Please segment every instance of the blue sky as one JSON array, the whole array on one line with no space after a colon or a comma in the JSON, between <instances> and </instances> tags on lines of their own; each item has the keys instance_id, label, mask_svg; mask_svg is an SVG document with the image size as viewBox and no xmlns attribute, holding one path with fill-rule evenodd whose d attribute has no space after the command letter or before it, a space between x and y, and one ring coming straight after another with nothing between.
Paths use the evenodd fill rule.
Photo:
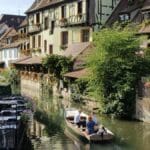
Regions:
<instances>
[{"instance_id":1,"label":"blue sky","mask_svg":"<svg viewBox=\"0 0 150 150\"><path fill-rule=\"evenodd\" d=\"M23 15L26 10L31 6L34 0L0 0L0 14L12 14Z\"/></svg>"}]
</instances>

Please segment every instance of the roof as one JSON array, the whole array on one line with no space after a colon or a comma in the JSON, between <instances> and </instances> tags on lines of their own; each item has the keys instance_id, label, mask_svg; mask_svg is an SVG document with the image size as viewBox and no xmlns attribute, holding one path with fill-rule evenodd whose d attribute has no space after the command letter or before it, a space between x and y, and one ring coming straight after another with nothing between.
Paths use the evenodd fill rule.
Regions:
<instances>
[{"instance_id":1,"label":"roof","mask_svg":"<svg viewBox=\"0 0 150 150\"><path fill-rule=\"evenodd\" d=\"M20 44L22 44L24 42L28 42L28 40L20 40L13 42L14 43L6 44L0 49L2 49L15 48L20 46Z\"/></svg>"},{"instance_id":2,"label":"roof","mask_svg":"<svg viewBox=\"0 0 150 150\"><path fill-rule=\"evenodd\" d=\"M116 7L107 20L105 24L106 26L109 25L107 26L112 26L112 24L119 20L119 15L121 14L135 12L129 17L131 17L130 19L131 21L135 21L137 22L138 20L142 20L138 18L140 18L140 13L139 13L141 8L143 7L144 3L143 1L139 0L134 1L134 4L130 5L129 5L127 0L120 0L120 1ZM150 0L146 0L148 1Z\"/></svg>"},{"instance_id":3,"label":"roof","mask_svg":"<svg viewBox=\"0 0 150 150\"><path fill-rule=\"evenodd\" d=\"M85 67L85 69L78 70L71 72L66 73L64 76L64 77L77 78L83 78L87 76L88 72L88 71Z\"/></svg>"},{"instance_id":4,"label":"roof","mask_svg":"<svg viewBox=\"0 0 150 150\"><path fill-rule=\"evenodd\" d=\"M8 28L5 32L0 38L0 41L8 35L13 29L14 28Z\"/></svg>"},{"instance_id":5,"label":"roof","mask_svg":"<svg viewBox=\"0 0 150 150\"><path fill-rule=\"evenodd\" d=\"M143 5L144 4L138 2L133 5L127 7L120 12L121 13L129 13L133 11L142 7Z\"/></svg>"},{"instance_id":6,"label":"roof","mask_svg":"<svg viewBox=\"0 0 150 150\"><path fill-rule=\"evenodd\" d=\"M67 57L72 57L74 59L81 53L91 45L91 43L89 42L85 42L81 43L76 43L69 45L67 49L64 51L62 55L66 56Z\"/></svg>"},{"instance_id":7,"label":"roof","mask_svg":"<svg viewBox=\"0 0 150 150\"><path fill-rule=\"evenodd\" d=\"M144 3L143 8L142 6L142 11L145 11L150 10L150 1L148 0L146 0Z\"/></svg>"},{"instance_id":8,"label":"roof","mask_svg":"<svg viewBox=\"0 0 150 150\"><path fill-rule=\"evenodd\" d=\"M110 26L115 22L118 21L119 14L123 9L127 8L128 4L128 1L126 0L120 0L120 1L111 14L108 18L105 24L106 24L107 27L107 25Z\"/></svg>"},{"instance_id":9,"label":"roof","mask_svg":"<svg viewBox=\"0 0 150 150\"><path fill-rule=\"evenodd\" d=\"M16 64L27 59L31 58L31 56L26 56L15 60L11 60L10 63L12 64Z\"/></svg>"},{"instance_id":10,"label":"roof","mask_svg":"<svg viewBox=\"0 0 150 150\"><path fill-rule=\"evenodd\" d=\"M138 34L150 34L150 25L145 25L147 26L143 26L140 30Z\"/></svg>"},{"instance_id":11,"label":"roof","mask_svg":"<svg viewBox=\"0 0 150 150\"><path fill-rule=\"evenodd\" d=\"M23 60L19 60L13 64L27 65L36 65L40 64L38 65L42 64L42 58L40 57L28 57L28 58Z\"/></svg>"},{"instance_id":12,"label":"roof","mask_svg":"<svg viewBox=\"0 0 150 150\"><path fill-rule=\"evenodd\" d=\"M63 1L65 0L35 0L31 6L26 12L27 14L30 13L31 13L44 8L58 3Z\"/></svg>"},{"instance_id":13,"label":"roof","mask_svg":"<svg viewBox=\"0 0 150 150\"><path fill-rule=\"evenodd\" d=\"M14 27L16 30L18 27L25 18L25 16L15 15L6 14L2 14L0 17L0 24L3 23L4 23L10 27Z\"/></svg>"},{"instance_id":14,"label":"roof","mask_svg":"<svg viewBox=\"0 0 150 150\"><path fill-rule=\"evenodd\" d=\"M26 17L22 22L19 27L20 28L24 27L28 25L28 21Z\"/></svg>"}]
</instances>

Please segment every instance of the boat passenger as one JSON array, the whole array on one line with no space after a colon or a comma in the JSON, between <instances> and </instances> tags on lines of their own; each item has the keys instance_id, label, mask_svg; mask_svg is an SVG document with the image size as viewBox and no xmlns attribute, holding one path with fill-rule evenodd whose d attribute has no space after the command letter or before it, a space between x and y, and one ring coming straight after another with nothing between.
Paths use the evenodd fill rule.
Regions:
<instances>
[{"instance_id":1,"label":"boat passenger","mask_svg":"<svg viewBox=\"0 0 150 150\"><path fill-rule=\"evenodd\" d=\"M92 116L89 116L88 119L88 121L86 125L87 129L87 133L90 134L91 134L95 133L94 128L94 126L97 124L92 120Z\"/></svg>"},{"instance_id":2,"label":"boat passenger","mask_svg":"<svg viewBox=\"0 0 150 150\"><path fill-rule=\"evenodd\" d=\"M81 125L80 116L81 118L81 111L79 109L78 113L74 116L74 125L75 123L78 127L79 129Z\"/></svg>"},{"instance_id":3,"label":"boat passenger","mask_svg":"<svg viewBox=\"0 0 150 150\"><path fill-rule=\"evenodd\" d=\"M107 131L103 125L102 124L97 133L98 135L99 133L102 137L103 139L104 134L107 134Z\"/></svg>"},{"instance_id":4,"label":"boat passenger","mask_svg":"<svg viewBox=\"0 0 150 150\"><path fill-rule=\"evenodd\" d=\"M98 123L97 119L95 115L95 112L93 112L91 113L92 119L96 124L97 126L98 124Z\"/></svg>"}]
</instances>

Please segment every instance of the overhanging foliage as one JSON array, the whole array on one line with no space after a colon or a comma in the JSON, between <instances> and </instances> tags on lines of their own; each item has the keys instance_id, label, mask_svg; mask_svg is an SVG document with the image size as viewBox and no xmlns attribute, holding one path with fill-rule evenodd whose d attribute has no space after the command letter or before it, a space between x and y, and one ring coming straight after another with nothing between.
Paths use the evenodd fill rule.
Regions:
<instances>
[{"instance_id":1,"label":"overhanging foliage","mask_svg":"<svg viewBox=\"0 0 150 150\"><path fill-rule=\"evenodd\" d=\"M139 55L140 49L139 39L135 35L135 33L131 30L126 28L121 30L116 28L111 29L104 29L99 32L95 33L94 38L95 52L90 56L88 61L89 67L91 71L91 77L89 75L90 87L96 96L101 100L103 107L103 112L110 114L114 114L119 117L131 118L135 110L136 89L138 82L142 76L147 75L150 71L150 62L148 58L143 56Z\"/></svg>"}]
</instances>

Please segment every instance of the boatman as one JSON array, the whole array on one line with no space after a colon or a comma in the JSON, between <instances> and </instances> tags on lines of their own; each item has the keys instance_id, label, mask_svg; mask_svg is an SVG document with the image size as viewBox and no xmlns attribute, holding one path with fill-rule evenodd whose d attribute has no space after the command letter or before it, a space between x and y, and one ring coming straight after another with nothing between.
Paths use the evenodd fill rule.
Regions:
<instances>
[{"instance_id":1,"label":"boatman","mask_svg":"<svg viewBox=\"0 0 150 150\"><path fill-rule=\"evenodd\" d=\"M74 121L74 125L75 123L78 127L79 129L81 125L80 119L81 115L81 111L80 109L76 115L75 114Z\"/></svg>"}]
</instances>

